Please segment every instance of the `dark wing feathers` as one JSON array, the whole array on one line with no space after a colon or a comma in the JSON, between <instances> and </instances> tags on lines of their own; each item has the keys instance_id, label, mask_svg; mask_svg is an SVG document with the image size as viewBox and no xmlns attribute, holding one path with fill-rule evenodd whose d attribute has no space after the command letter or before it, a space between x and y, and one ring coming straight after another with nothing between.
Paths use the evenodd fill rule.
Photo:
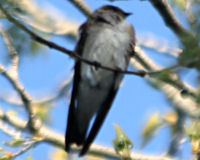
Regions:
<instances>
[{"instance_id":1,"label":"dark wing feathers","mask_svg":"<svg viewBox=\"0 0 200 160\"><path fill-rule=\"evenodd\" d=\"M69 151L71 142L72 143L75 142L80 145L84 142L85 136L81 136L78 132L76 121L75 108L75 102L77 98L78 88L80 80L80 70L81 62L79 61L77 61L75 65L75 70L73 82L73 88L71 100L69 108L68 116L67 127L65 138L65 150L68 151ZM78 42L77 46L75 50L76 54L80 55L81 56L83 51L84 45L86 41L87 33L85 28L87 24L83 24L80 28L80 38Z\"/></svg>"},{"instance_id":2,"label":"dark wing feathers","mask_svg":"<svg viewBox=\"0 0 200 160\"><path fill-rule=\"evenodd\" d=\"M83 145L82 149L80 153L80 156L84 155L87 151L89 147L93 141L97 134L104 121L107 114L112 104L114 98L118 89L118 88L114 87L116 86L114 82L113 85L110 90L108 94L108 98L106 98L102 105L102 107L100 107L100 109L97 113L96 117L89 134L84 144ZM119 74L121 73L114 73L115 75L114 74L114 79L116 79Z\"/></svg>"},{"instance_id":3,"label":"dark wing feathers","mask_svg":"<svg viewBox=\"0 0 200 160\"><path fill-rule=\"evenodd\" d=\"M94 122L87 138L85 137L86 133L84 135L80 135L77 128L76 127L75 104L76 98L77 100L77 95L79 86L80 78L81 78L80 73L81 62L77 60L75 67L74 79L73 84L73 88L70 106L69 109L67 130L65 140L66 145L65 147L66 151L69 151L71 142L72 143L76 143L79 145L83 145L82 149L80 153L80 156L85 154L87 151L90 145L93 141L97 134L101 126L104 121L107 114L112 104L114 98L118 89L118 84L113 83L109 91L108 92L108 96L103 103L102 106L98 112L97 110L97 114ZM75 48L76 54L82 55L83 51L86 40L87 34L87 23L86 23L81 26L81 32L80 39L78 42L76 50ZM129 32L132 36L132 41L131 39L130 47L128 51L129 53L134 52L135 42L135 35L134 30L131 25L130 30L130 32ZM122 74L115 72L114 74L114 78L117 79ZM129 60L130 53L127 58L127 63Z\"/></svg>"}]
</instances>

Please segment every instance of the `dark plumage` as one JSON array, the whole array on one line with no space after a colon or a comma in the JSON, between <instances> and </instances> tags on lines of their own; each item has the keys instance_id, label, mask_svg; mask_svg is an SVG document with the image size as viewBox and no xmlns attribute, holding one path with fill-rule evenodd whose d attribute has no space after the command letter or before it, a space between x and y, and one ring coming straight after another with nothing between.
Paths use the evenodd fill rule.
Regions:
<instances>
[{"instance_id":1,"label":"dark plumage","mask_svg":"<svg viewBox=\"0 0 200 160\"><path fill-rule=\"evenodd\" d=\"M82 149L79 155L84 155L93 141L97 134L111 106L123 76L123 75L117 72L109 71L89 65L79 61L77 61L75 65L75 70L72 95L68 115L68 120L65 143L66 143L66 151L70 151L70 145L74 143L78 145L82 145ZM124 20L129 14L117 7L107 5L100 8L93 12L93 14L89 16L88 20L80 27L80 38L74 51L81 56L90 60L99 62L103 65L117 69L126 70L129 62L130 56L133 51L135 44L135 37L133 27ZM88 130L92 117L96 117L89 132Z\"/></svg>"}]
</instances>

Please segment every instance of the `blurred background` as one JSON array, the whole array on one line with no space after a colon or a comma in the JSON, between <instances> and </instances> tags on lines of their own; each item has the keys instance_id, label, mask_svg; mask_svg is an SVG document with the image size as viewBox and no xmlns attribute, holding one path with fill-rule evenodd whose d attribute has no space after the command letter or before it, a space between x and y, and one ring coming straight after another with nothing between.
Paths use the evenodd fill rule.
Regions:
<instances>
[{"instance_id":1,"label":"blurred background","mask_svg":"<svg viewBox=\"0 0 200 160\"><path fill-rule=\"evenodd\" d=\"M172 29L165 24L163 18L153 6L150 1L131 1L85 0L85 3L93 10L107 4L117 6L127 12L134 13L126 19L134 26L136 32L137 42L137 52L150 67L145 67L138 63L138 59L132 60L129 69L134 71L144 69L151 71L159 70L176 65L180 66L174 70L170 69L145 78L132 75L125 75L123 82L119 90L109 113L94 143L113 148L112 140L115 140L115 129L113 124L119 125L133 143L133 147L131 151L143 154L161 155L166 154L187 160L199 153L199 148L192 151L192 133L191 128L195 120L187 115L187 109L181 109L182 106L187 108L194 107L193 103L183 101L191 98L198 107L198 78L199 74L198 67L193 66L193 68L181 67L180 61L178 57L184 52L185 44L180 42L180 37L175 34ZM19 58L18 73L20 81L35 102L34 109L37 114L46 126L59 133L64 135L66 129L67 115L70 98L71 85L70 81L73 73L74 60L67 55L31 40L30 36L14 24L8 21L3 12L1 10L0 15L0 26L1 30L0 43L0 64L7 68L12 67L12 60L13 56L6 44L3 32L7 35L13 47L18 54ZM42 37L68 49L73 50L76 44L78 29L79 25L85 22L87 18L80 9L73 1L63 0L58 1L54 0L37 0L21 1L3 0L0 3L5 9L21 23L26 25L28 28ZM199 25L198 20L199 6L199 0L169 0L168 3L172 7L176 17L187 30L193 32L198 40L199 34ZM0 108L3 112L7 112L18 116L24 120L28 120L28 116L27 111L22 103L18 94L10 82L6 79L4 75L0 73ZM33 136L29 132L17 129L5 121L1 117L0 122L0 153L2 157L7 154L11 154L20 150L24 145L12 145L14 137L8 134L6 129L14 132L24 139L28 139ZM62 159L63 154L61 149L53 145L44 142L35 145L19 156L15 156L17 160L26 159ZM195 59L187 56L182 59ZM195 125L199 126L196 120ZM172 146L176 146L174 150Z\"/></svg>"}]
</instances>

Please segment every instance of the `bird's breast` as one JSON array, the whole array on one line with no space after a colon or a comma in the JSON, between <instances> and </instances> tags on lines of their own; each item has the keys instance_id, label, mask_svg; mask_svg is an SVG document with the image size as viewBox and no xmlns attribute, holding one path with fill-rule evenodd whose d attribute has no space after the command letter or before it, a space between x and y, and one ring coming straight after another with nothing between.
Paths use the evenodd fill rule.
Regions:
<instances>
[{"instance_id":1,"label":"bird's breast","mask_svg":"<svg viewBox=\"0 0 200 160\"><path fill-rule=\"evenodd\" d=\"M85 44L85 45L83 53L83 57L88 59L92 61L96 61L102 65L116 69L120 69L122 70L126 69L127 64L128 64L126 56L127 56L127 48L129 47L129 43L130 39L128 34L125 32L121 31L114 27L109 27L101 29L99 28L92 28ZM108 71L100 68L96 68L93 66L83 63L81 65L81 78L89 83L90 85L95 86L100 84L100 85L104 87L109 86L112 82L113 84L113 74L115 74L111 71Z\"/></svg>"}]
</instances>

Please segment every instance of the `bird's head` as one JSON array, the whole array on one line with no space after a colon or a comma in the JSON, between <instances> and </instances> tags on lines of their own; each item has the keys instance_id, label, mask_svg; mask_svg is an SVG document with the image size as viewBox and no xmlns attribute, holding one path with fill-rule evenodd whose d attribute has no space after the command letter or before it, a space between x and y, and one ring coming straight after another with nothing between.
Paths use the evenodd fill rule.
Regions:
<instances>
[{"instance_id":1,"label":"bird's head","mask_svg":"<svg viewBox=\"0 0 200 160\"><path fill-rule=\"evenodd\" d=\"M122 17L125 18L133 13L128 13L124 11L118 7L109 5L104 5L106 6L103 6L95 11L98 12L102 12L110 14L114 14Z\"/></svg>"},{"instance_id":2,"label":"bird's head","mask_svg":"<svg viewBox=\"0 0 200 160\"><path fill-rule=\"evenodd\" d=\"M115 6L107 5L105 5L98 9L94 11L94 13L90 16L93 18L97 20L98 21L106 22L111 24L115 24L120 22L124 20L127 16L131 15L131 13L128 13L119 8Z\"/></svg>"}]
</instances>

